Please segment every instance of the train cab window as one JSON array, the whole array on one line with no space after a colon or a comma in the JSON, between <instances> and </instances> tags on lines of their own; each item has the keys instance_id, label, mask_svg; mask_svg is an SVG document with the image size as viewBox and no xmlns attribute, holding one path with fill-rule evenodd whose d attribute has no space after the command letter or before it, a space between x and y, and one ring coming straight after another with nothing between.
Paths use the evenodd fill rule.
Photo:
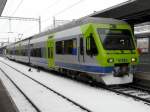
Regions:
<instances>
[{"instance_id":1,"label":"train cab window","mask_svg":"<svg viewBox=\"0 0 150 112\"><path fill-rule=\"evenodd\" d=\"M126 29L103 29L99 28L98 30L97 28L97 31L102 42L104 49L109 50L134 50L135 48L135 47L132 36L130 31Z\"/></svg>"},{"instance_id":2,"label":"train cab window","mask_svg":"<svg viewBox=\"0 0 150 112\"><path fill-rule=\"evenodd\" d=\"M94 56L98 54L98 51L94 38L92 34L90 34L90 36L86 38L86 51L87 55Z\"/></svg>"}]
</instances>

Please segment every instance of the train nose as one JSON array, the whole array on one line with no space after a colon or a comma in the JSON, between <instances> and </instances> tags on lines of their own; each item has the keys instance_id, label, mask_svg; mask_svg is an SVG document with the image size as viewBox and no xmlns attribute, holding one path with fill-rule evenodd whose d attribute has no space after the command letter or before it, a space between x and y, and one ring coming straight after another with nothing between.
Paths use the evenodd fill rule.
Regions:
<instances>
[{"instance_id":1,"label":"train nose","mask_svg":"<svg viewBox=\"0 0 150 112\"><path fill-rule=\"evenodd\" d=\"M123 73L129 72L129 67L127 66L123 66L121 67L120 68Z\"/></svg>"},{"instance_id":2,"label":"train nose","mask_svg":"<svg viewBox=\"0 0 150 112\"><path fill-rule=\"evenodd\" d=\"M113 75L116 77L121 77L125 75L128 75L129 73L129 67L127 66L117 66L115 67L114 67L113 71Z\"/></svg>"}]
</instances>

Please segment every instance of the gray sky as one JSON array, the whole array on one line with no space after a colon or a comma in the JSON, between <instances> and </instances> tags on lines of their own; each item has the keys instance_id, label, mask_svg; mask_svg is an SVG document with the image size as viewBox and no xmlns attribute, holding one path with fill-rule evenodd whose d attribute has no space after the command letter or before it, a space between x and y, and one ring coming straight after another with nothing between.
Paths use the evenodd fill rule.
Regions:
<instances>
[{"instance_id":1,"label":"gray sky","mask_svg":"<svg viewBox=\"0 0 150 112\"><path fill-rule=\"evenodd\" d=\"M92 13L95 11L99 11L123 2L128 1L126 0L8 0L4 10L2 14L2 16L6 16L25 17L30 17L37 18L40 16L41 16L42 22L42 30L43 30L52 24L54 15L57 20L70 20L77 19L81 17L83 17ZM23 34L23 38L27 37L34 34L38 32L38 26L37 22L33 22L15 21L11 21L11 31L15 33L11 34L8 34L9 29L8 20L0 20L0 38L8 37L9 35L11 41L14 41L14 38L18 36L18 34Z\"/></svg>"}]
</instances>

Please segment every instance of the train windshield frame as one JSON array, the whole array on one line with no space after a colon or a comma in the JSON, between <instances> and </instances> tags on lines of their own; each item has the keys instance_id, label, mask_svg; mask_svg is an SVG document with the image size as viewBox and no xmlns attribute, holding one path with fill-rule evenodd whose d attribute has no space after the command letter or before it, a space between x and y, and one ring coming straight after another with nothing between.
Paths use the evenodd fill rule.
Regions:
<instances>
[{"instance_id":1,"label":"train windshield frame","mask_svg":"<svg viewBox=\"0 0 150 112\"><path fill-rule=\"evenodd\" d=\"M105 50L135 50L135 46L133 40L132 35L130 31L126 29L112 29L98 28L97 31L102 42L103 46Z\"/></svg>"}]
</instances>

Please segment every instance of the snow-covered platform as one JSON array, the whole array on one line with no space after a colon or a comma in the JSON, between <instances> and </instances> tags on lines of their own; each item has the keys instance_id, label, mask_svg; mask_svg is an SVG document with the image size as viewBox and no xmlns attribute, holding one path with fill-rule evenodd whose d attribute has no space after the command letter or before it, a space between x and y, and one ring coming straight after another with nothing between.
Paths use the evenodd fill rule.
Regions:
<instances>
[{"instance_id":1,"label":"snow-covered platform","mask_svg":"<svg viewBox=\"0 0 150 112\"><path fill-rule=\"evenodd\" d=\"M5 88L1 81L0 82L0 112L18 112L17 107L16 109L15 105L9 96L9 94Z\"/></svg>"},{"instance_id":2,"label":"snow-covered platform","mask_svg":"<svg viewBox=\"0 0 150 112\"><path fill-rule=\"evenodd\" d=\"M126 97L122 95L118 95L115 93L99 88L91 87L88 85L69 79L43 71L37 72L37 70L33 68L31 72L28 71L29 67L3 58L0 58L0 61L2 61L6 63L11 66L12 66L21 71L25 74L40 82L44 85L50 88L51 88L66 97L83 106L87 108L93 112L150 112L150 106L145 104L141 101L136 101L132 98ZM35 104L42 112L80 112L84 111L82 109L77 107L71 103L54 94L46 89L42 88L41 86L37 84L13 70L11 68L4 64L0 62L0 68L8 74L11 78L25 93ZM0 73L0 77L10 94L12 98L21 112L35 112L35 111L29 103L17 90L9 80L4 75L1 71Z\"/></svg>"}]
</instances>

